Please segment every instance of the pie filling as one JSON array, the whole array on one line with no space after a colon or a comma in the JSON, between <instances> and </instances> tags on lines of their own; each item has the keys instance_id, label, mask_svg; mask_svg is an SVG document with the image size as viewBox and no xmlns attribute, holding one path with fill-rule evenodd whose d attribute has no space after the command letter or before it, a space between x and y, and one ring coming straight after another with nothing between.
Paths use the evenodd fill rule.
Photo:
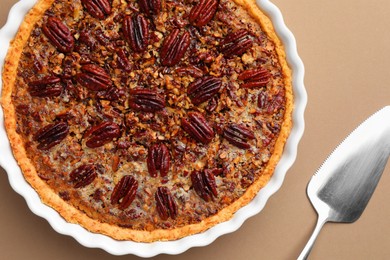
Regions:
<instances>
[{"instance_id":1,"label":"pie filling","mask_svg":"<svg viewBox=\"0 0 390 260\"><path fill-rule=\"evenodd\" d=\"M26 153L41 180L66 203L94 220L127 229L147 231L176 229L192 224L200 223L240 199L255 181L267 182L272 172L265 173L286 119L286 107L292 99L287 94L285 73L273 40L264 31L261 25L243 7L232 1L224 0L130 0L55 0L33 27L18 62L17 75L12 92L12 103L15 108L16 133L21 136Z\"/></svg>"}]
</instances>

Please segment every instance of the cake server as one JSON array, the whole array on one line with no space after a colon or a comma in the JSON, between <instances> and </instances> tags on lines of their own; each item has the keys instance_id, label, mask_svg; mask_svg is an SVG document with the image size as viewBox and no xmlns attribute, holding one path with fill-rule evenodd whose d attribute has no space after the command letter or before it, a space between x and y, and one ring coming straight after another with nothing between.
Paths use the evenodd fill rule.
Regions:
<instances>
[{"instance_id":1,"label":"cake server","mask_svg":"<svg viewBox=\"0 0 390 260\"><path fill-rule=\"evenodd\" d=\"M350 134L329 156L318 170L312 177L307 188L307 194L318 215L317 224L310 238L298 259L307 259L314 243L323 225L327 222L334 222L351 223L355 221L360 217L372 195L378 183L390 155L390 105L373 114Z\"/></svg>"}]
</instances>

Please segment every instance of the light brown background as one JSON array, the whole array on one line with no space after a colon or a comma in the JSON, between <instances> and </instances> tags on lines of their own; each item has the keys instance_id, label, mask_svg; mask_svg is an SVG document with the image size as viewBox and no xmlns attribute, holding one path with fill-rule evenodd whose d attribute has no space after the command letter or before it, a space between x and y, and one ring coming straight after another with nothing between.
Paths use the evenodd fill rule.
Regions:
<instances>
[{"instance_id":1,"label":"light brown background","mask_svg":"<svg viewBox=\"0 0 390 260\"><path fill-rule=\"evenodd\" d=\"M154 259L225 259L296 259L314 227L316 215L306 196L305 189L310 177L336 145L354 128L369 115L386 105L390 105L390 0L329 0L325 1L301 0L272 0L283 12L286 23L297 39L299 53L306 67L305 85L308 92L309 100L305 115L306 129L299 147L297 161L288 173L281 189L270 199L262 212L256 216L249 219L237 232L223 236L207 247L193 248L178 256L161 255ZM82 246L72 238L58 234L51 228L47 222L31 213L24 200L11 189L4 171L0 169L0 259L139 259L134 256L114 257L99 249L89 249ZM388 165L380 182L366 210L358 221L352 224L326 224L319 237L311 255L311 259L390 259L390 166ZM0 0L0 26L4 24L11 5L17 0Z\"/></svg>"}]
</instances>

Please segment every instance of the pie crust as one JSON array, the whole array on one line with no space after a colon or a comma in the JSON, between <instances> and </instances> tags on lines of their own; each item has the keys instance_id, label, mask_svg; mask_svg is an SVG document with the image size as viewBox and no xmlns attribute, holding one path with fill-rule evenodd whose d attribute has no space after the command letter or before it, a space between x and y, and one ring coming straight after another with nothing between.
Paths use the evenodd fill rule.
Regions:
<instances>
[{"instance_id":1,"label":"pie crust","mask_svg":"<svg viewBox=\"0 0 390 260\"><path fill-rule=\"evenodd\" d=\"M46 179L41 176L26 145L32 145L20 131L17 126L22 123L17 115L16 107L13 97L13 93L17 87L18 69L23 52L36 25L54 4L62 1L48 0L40 0L26 16L15 38L12 42L3 68L3 89L1 102L4 110L5 120L5 125L14 155L26 179L37 192L43 202L56 210L67 222L76 223L93 232L104 234L119 240L130 240L140 242L148 242L170 240L175 240L183 237L202 232L222 222L229 220L237 210L249 203L259 191L270 179L283 151L284 146L290 132L292 125L291 115L293 107L293 97L291 81L291 72L286 62L283 46L278 38L268 17L259 9L253 0L234 0L234 5L240 7L236 14L242 13L242 17L247 18L248 14L254 22L260 25L261 30L267 37L266 41L272 45L278 68L283 85L284 96L281 124L278 128L273 141L274 143L269 157L261 169L261 173L245 190L240 196L227 205L208 216L202 216L200 220L169 227L165 226L144 227L140 229L122 226L101 219L99 214L91 212L85 213L90 209L73 205L49 185ZM207 203L204 199L198 198L198 203ZM158 215L155 208L148 213ZM221 141L227 143L229 147L233 145L218 137ZM192 192L196 195L193 187L189 187ZM76 0L70 0L64 2L79 2ZM180 216L181 209L179 204L179 214ZM171 165L176 162L172 159ZM225 178L217 175L216 178ZM163 179L157 176L158 181ZM119 180L111 180L117 183ZM170 215L168 219L174 218ZM115 4L119 0L114 0ZM168 178L168 183L172 180ZM217 196L221 196L221 191ZM31 131L37 132L32 128ZM257 104L257 100L253 102Z\"/></svg>"}]
</instances>

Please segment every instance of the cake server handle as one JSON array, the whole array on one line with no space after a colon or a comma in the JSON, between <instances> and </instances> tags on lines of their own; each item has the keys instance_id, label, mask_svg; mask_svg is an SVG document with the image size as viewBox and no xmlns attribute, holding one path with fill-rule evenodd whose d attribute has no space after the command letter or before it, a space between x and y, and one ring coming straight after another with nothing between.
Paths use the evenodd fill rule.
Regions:
<instances>
[{"instance_id":1,"label":"cake server handle","mask_svg":"<svg viewBox=\"0 0 390 260\"><path fill-rule=\"evenodd\" d=\"M315 242L317 237L321 230L323 226L327 221L327 216L323 216L321 213L318 217L317 223L315 228L312 234L301 253L297 259L300 260L306 260L308 257Z\"/></svg>"}]
</instances>

